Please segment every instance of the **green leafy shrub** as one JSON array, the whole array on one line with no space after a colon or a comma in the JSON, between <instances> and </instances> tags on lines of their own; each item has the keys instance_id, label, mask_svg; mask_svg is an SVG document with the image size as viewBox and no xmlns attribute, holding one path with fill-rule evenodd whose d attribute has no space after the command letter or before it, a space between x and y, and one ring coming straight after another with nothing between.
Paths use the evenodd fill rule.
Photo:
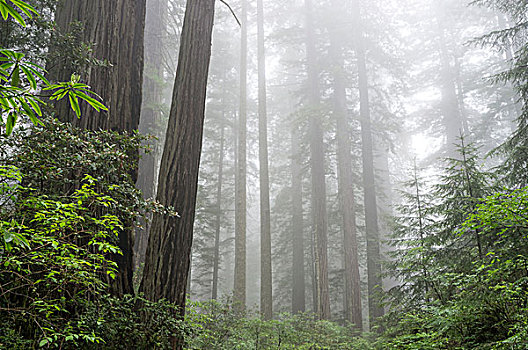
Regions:
<instances>
[{"instance_id":1,"label":"green leafy shrub","mask_svg":"<svg viewBox=\"0 0 528 350\"><path fill-rule=\"evenodd\" d=\"M371 349L369 342L359 337L352 328L343 327L333 322L317 320L314 315L308 314L292 315L283 313L278 320L263 321L255 312L243 311L228 301L222 303L214 301L189 303L185 317L186 349L310 349L314 350L331 349L339 350Z\"/></svg>"},{"instance_id":2,"label":"green leafy shrub","mask_svg":"<svg viewBox=\"0 0 528 350\"><path fill-rule=\"evenodd\" d=\"M35 194L48 196L51 200L59 200L65 196L71 196L79 187L85 175L91 176L94 180L94 190L100 194L115 199L111 205L96 204L90 208L90 215L96 218L106 214L116 216L124 225L123 229L129 229L135 221L146 209L147 205L134 185L135 162L143 137L136 135L123 135L118 133L105 131L88 131L48 118L43 124L28 130L22 129L10 136L0 135L0 165L15 167L23 174L22 182L24 187L32 188Z\"/></svg>"},{"instance_id":3,"label":"green leafy shrub","mask_svg":"<svg viewBox=\"0 0 528 350\"><path fill-rule=\"evenodd\" d=\"M104 340L97 327L80 321L80 317L97 305L96 301L108 293L107 286L116 274L116 265L113 258L120 253L117 247L117 236L130 228L146 206L133 183L131 157L135 159L142 137L122 135L116 133L83 131L49 118L45 123L27 131L22 127L10 136L0 135L0 291L0 320L4 326L0 343L10 348L44 346L80 348L93 344L101 344Z\"/></svg>"},{"instance_id":4,"label":"green leafy shrub","mask_svg":"<svg viewBox=\"0 0 528 350\"><path fill-rule=\"evenodd\" d=\"M111 206L115 201L111 198L93 191L95 181L91 176L86 176L81 187L70 196L66 196L59 200L50 199L46 196L36 194L33 190L14 185L11 193L4 191L4 197L18 197L11 206L5 207L0 211L0 287L0 319L6 331L0 336L0 343L10 348L18 347L19 343L24 341L31 342L33 347L66 342L76 337L91 341L99 340L90 330L73 327L71 321L83 308L84 302L98 296L104 289L103 275L115 276L115 263L107 259L108 252L118 252L118 248L111 243L110 237L116 236L120 227L120 223L116 216L110 215L95 217L88 214L94 205Z\"/></svg>"},{"instance_id":5,"label":"green leafy shrub","mask_svg":"<svg viewBox=\"0 0 528 350\"><path fill-rule=\"evenodd\" d=\"M107 349L111 350L144 349L172 349L171 339L183 333L185 326L178 316L177 307L165 301L151 302L139 296L134 297L127 295L121 298L117 298L109 295L103 295L94 301L87 301L85 312L77 318L77 327L82 329L86 328L91 330L100 337L101 343L72 344L72 349L77 349L81 344L83 349Z\"/></svg>"},{"instance_id":6,"label":"green leafy shrub","mask_svg":"<svg viewBox=\"0 0 528 350\"><path fill-rule=\"evenodd\" d=\"M456 271L452 267L440 265L434 279L430 279L432 288L439 291L437 295L448 295L448 298L431 298L409 310L397 305L386 318L386 331L381 340L382 348L413 349L528 349L527 329L528 309L528 244L526 239L528 234L528 188L510 191L502 191L479 200L472 211L467 212L467 218L454 233L460 236L467 232L473 232L484 238L486 255L480 259L472 259L471 265L466 265L465 271ZM453 258L454 264L459 261ZM449 289L449 293L441 292Z\"/></svg>"}]
</instances>

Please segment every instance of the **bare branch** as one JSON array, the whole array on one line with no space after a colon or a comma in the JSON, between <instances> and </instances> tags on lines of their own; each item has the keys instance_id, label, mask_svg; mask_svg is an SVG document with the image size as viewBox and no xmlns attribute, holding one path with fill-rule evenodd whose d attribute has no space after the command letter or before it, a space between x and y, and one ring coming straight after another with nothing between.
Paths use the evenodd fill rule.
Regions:
<instances>
[{"instance_id":1,"label":"bare branch","mask_svg":"<svg viewBox=\"0 0 528 350\"><path fill-rule=\"evenodd\" d=\"M241 23L235 13L231 6L224 0L220 0L223 4L227 6L233 16L237 22L240 27L241 25Z\"/></svg>"}]
</instances>

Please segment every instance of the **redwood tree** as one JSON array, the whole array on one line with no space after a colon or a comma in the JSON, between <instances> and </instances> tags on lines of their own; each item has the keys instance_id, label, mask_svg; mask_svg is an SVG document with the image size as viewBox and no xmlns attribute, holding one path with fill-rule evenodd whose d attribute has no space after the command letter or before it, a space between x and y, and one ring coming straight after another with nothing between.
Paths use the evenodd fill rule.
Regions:
<instances>
[{"instance_id":1,"label":"redwood tree","mask_svg":"<svg viewBox=\"0 0 528 350\"><path fill-rule=\"evenodd\" d=\"M154 215L146 255L144 273L140 289L149 300L157 300L164 298L178 305L182 316L185 311L185 301L187 281L189 271L197 188L202 141L207 80L210 59L215 0L188 0L181 38L181 44L165 145L161 163L157 195L157 199L161 204L173 207L179 215L158 213ZM181 348L182 344L177 344L175 348Z\"/></svg>"},{"instance_id":2,"label":"redwood tree","mask_svg":"<svg viewBox=\"0 0 528 350\"><path fill-rule=\"evenodd\" d=\"M336 121L337 156L339 210L342 222L344 262L345 298L345 319L353 324L357 329L362 330L362 318L361 295L359 266L355 206L350 133L347 117L347 107L345 78L346 74L344 66L343 51L344 44L341 38L346 34L342 32L343 24L338 21L330 28L330 42L329 51L332 59L333 85L334 89L333 94L334 103L333 114ZM335 0L333 9L340 9Z\"/></svg>"},{"instance_id":3,"label":"redwood tree","mask_svg":"<svg viewBox=\"0 0 528 350\"><path fill-rule=\"evenodd\" d=\"M246 301L246 240L247 192L246 188L247 182L246 176L247 170L247 44L247 4L246 0L242 0L241 25L241 46L240 69L240 99L238 124L237 165L236 183L235 216L235 255L234 278L234 298L235 302L240 303L244 308Z\"/></svg>"},{"instance_id":4,"label":"redwood tree","mask_svg":"<svg viewBox=\"0 0 528 350\"><path fill-rule=\"evenodd\" d=\"M95 130L108 130L131 133L138 129L142 100L144 28L145 24L145 0L71 0L62 2L58 6L55 18L59 32L68 33L73 29L72 24L80 22L83 27L78 41L92 45L92 59L107 63L103 65L96 65L84 68L83 80L102 97L109 110L100 112L90 108L84 108L82 118L77 118L67 103L57 103L57 112L60 119L86 129ZM111 288L118 294L133 293L132 276L133 223L130 222L119 238L119 246L124 255L116 255L115 259L119 266L120 273ZM60 81L68 81L73 73L84 67L75 66L69 57L60 56L48 64L51 80ZM137 177L137 164L134 171L130 174L134 183ZM131 156L137 161L139 155L135 154ZM56 54L53 47L50 51Z\"/></svg>"},{"instance_id":5,"label":"redwood tree","mask_svg":"<svg viewBox=\"0 0 528 350\"><path fill-rule=\"evenodd\" d=\"M317 53L314 40L315 36L312 2L311 0L305 0L306 22L306 46L308 85L308 100L310 111L310 160L312 187L312 206L314 245L313 249L314 263L314 310L320 319L330 319L330 306L328 276L327 237L327 222L326 193L324 145L322 123L320 112L320 102L318 82L318 72L316 58Z\"/></svg>"},{"instance_id":6,"label":"redwood tree","mask_svg":"<svg viewBox=\"0 0 528 350\"><path fill-rule=\"evenodd\" d=\"M358 78L360 101L360 113L362 148L363 176L366 233L367 241L367 261L368 283L369 305L369 315L371 322L384 315L384 311L376 297L381 290L382 284L381 269L380 245L377 201L375 185L375 178L373 144L372 126L370 106L368 78L366 49L362 23L361 22L361 9L359 0L353 0L355 8L354 14L355 34L355 49L357 58L358 72Z\"/></svg>"},{"instance_id":7,"label":"redwood tree","mask_svg":"<svg viewBox=\"0 0 528 350\"><path fill-rule=\"evenodd\" d=\"M264 8L262 0L257 0L258 45L258 66L259 134L260 194L261 247L261 312L265 319L271 319L273 311L272 288L272 269L271 248L270 207L268 150L267 121L266 78L264 23Z\"/></svg>"}]
</instances>

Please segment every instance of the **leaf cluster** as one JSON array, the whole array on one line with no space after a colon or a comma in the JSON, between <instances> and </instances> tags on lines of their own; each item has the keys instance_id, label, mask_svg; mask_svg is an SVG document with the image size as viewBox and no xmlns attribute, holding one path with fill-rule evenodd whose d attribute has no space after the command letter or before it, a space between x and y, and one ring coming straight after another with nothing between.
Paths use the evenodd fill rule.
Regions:
<instances>
[{"instance_id":1,"label":"leaf cluster","mask_svg":"<svg viewBox=\"0 0 528 350\"><path fill-rule=\"evenodd\" d=\"M78 100L84 100L97 111L108 110L106 106L100 102L100 97L91 91L88 85L80 83L80 76L72 74L70 81L52 84L44 77L45 71L42 67L27 59L25 54L7 49L0 49L0 127L4 126L7 135L11 134L17 121L20 116L27 116L35 124L39 124L42 116L41 106L45 104L38 94L43 90L51 92L50 101L57 101L67 96L71 107L78 117L82 116ZM0 12L4 20L12 18L21 26L26 27L26 22L22 16L23 15L30 19L38 14L34 7L21 0L0 0Z\"/></svg>"},{"instance_id":2,"label":"leaf cluster","mask_svg":"<svg viewBox=\"0 0 528 350\"><path fill-rule=\"evenodd\" d=\"M105 276L116 277L116 264L108 259L108 252L118 253L118 249L113 243L122 225L116 216L110 215L95 217L89 214L92 208L97 205L107 206L115 202L112 198L97 193L94 189L95 180L87 175L83 181L83 185L71 195L55 200L30 189L16 185L11 188L12 195L17 197L12 206L0 211L0 306L2 323L7 323L22 339L33 340L33 346L43 346L53 342L62 343L67 340L64 336L75 334L70 328L70 319L82 309L84 301L95 297L105 289ZM0 343L7 343L8 339L0 338Z\"/></svg>"}]
</instances>

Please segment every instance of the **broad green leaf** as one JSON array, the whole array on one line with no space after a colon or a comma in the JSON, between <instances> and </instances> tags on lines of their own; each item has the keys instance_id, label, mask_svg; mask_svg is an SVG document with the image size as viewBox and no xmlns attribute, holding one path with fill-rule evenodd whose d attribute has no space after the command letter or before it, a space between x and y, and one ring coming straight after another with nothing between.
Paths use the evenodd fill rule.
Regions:
<instances>
[{"instance_id":1,"label":"broad green leaf","mask_svg":"<svg viewBox=\"0 0 528 350\"><path fill-rule=\"evenodd\" d=\"M9 103L7 99L3 97L0 97L0 105L5 109L9 109L10 107Z\"/></svg>"},{"instance_id":2,"label":"broad green leaf","mask_svg":"<svg viewBox=\"0 0 528 350\"><path fill-rule=\"evenodd\" d=\"M88 103L95 109L98 111L102 110L100 109L107 111L108 109L105 105L93 98L89 96L83 92L79 91L76 92L76 93L78 97L84 100Z\"/></svg>"},{"instance_id":3,"label":"broad green leaf","mask_svg":"<svg viewBox=\"0 0 528 350\"><path fill-rule=\"evenodd\" d=\"M6 10L18 23L24 27L26 27L26 22L18 12L10 6L6 4Z\"/></svg>"},{"instance_id":4,"label":"broad green leaf","mask_svg":"<svg viewBox=\"0 0 528 350\"><path fill-rule=\"evenodd\" d=\"M0 12L4 20L8 20L7 19L9 15L9 11L8 13L7 7L8 5L4 3L0 3Z\"/></svg>"},{"instance_id":5,"label":"broad green leaf","mask_svg":"<svg viewBox=\"0 0 528 350\"><path fill-rule=\"evenodd\" d=\"M68 95L68 89L62 88L62 87L58 89L51 95L50 99L53 100L60 100L66 96L67 93Z\"/></svg>"},{"instance_id":6,"label":"broad green leaf","mask_svg":"<svg viewBox=\"0 0 528 350\"><path fill-rule=\"evenodd\" d=\"M39 102L43 102L35 98L31 98L29 99L28 100L29 104L31 105L33 109L37 114L38 116L42 116L42 112L38 103Z\"/></svg>"},{"instance_id":7,"label":"broad green leaf","mask_svg":"<svg viewBox=\"0 0 528 350\"><path fill-rule=\"evenodd\" d=\"M21 101L21 104L23 109L29 117L33 124L35 125L42 124L42 122L35 116L35 112L31 109L27 102L23 101Z\"/></svg>"},{"instance_id":8,"label":"broad green leaf","mask_svg":"<svg viewBox=\"0 0 528 350\"><path fill-rule=\"evenodd\" d=\"M26 77L30 83L31 88L33 89L37 89L37 82L35 77L28 68L23 65L19 66L26 76Z\"/></svg>"},{"instance_id":9,"label":"broad green leaf","mask_svg":"<svg viewBox=\"0 0 528 350\"><path fill-rule=\"evenodd\" d=\"M0 67L5 70L7 70L11 68L11 67L15 65L15 63L8 61L8 62L1 65Z\"/></svg>"},{"instance_id":10,"label":"broad green leaf","mask_svg":"<svg viewBox=\"0 0 528 350\"><path fill-rule=\"evenodd\" d=\"M26 63L25 66L26 68L43 82L48 86L50 85L49 81L45 78L45 76L36 69L35 68L30 66Z\"/></svg>"},{"instance_id":11,"label":"broad green leaf","mask_svg":"<svg viewBox=\"0 0 528 350\"><path fill-rule=\"evenodd\" d=\"M11 85L15 87L19 87L20 83L20 72L19 65L17 64L14 69L12 74Z\"/></svg>"},{"instance_id":12,"label":"broad green leaf","mask_svg":"<svg viewBox=\"0 0 528 350\"><path fill-rule=\"evenodd\" d=\"M16 122L16 116L15 114L11 112L8 116L7 118L6 125L6 134L9 136L12 132Z\"/></svg>"},{"instance_id":13,"label":"broad green leaf","mask_svg":"<svg viewBox=\"0 0 528 350\"><path fill-rule=\"evenodd\" d=\"M72 110L76 113L78 119L79 117L80 119L81 113L80 108L77 96L71 91L70 91L68 95L69 95L69 99Z\"/></svg>"},{"instance_id":14,"label":"broad green leaf","mask_svg":"<svg viewBox=\"0 0 528 350\"><path fill-rule=\"evenodd\" d=\"M38 15L38 13L36 9L30 5L23 1L19 0L11 0L12 3L16 6L29 17L31 18L32 16L31 12L32 13Z\"/></svg>"}]
</instances>

